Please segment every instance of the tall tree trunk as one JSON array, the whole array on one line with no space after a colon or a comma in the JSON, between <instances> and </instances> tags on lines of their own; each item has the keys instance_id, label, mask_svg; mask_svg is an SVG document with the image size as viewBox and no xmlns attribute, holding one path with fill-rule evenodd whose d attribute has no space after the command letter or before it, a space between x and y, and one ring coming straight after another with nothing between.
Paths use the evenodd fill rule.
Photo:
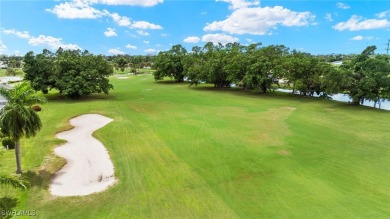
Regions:
<instances>
[{"instance_id":1,"label":"tall tree trunk","mask_svg":"<svg viewBox=\"0 0 390 219\"><path fill-rule=\"evenodd\" d=\"M358 97L352 97L352 104L355 105L360 105L360 103L361 99Z\"/></svg>"},{"instance_id":2,"label":"tall tree trunk","mask_svg":"<svg viewBox=\"0 0 390 219\"><path fill-rule=\"evenodd\" d=\"M16 163L17 168L16 170L16 174L20 174L22 173L21 164L20 149L20 140L17 140L15 143L15 147Z\"/></svg>"},{"instance_id":3,"label":"tall tree trunk","mask_svg":"<svg viewBox=\"0 0 390 219\"><path fill-rule=\"evenodd\" d=\"M292 94L295 94L295 82L294 80L293 85Z\"/></svg>"}]
</instances>

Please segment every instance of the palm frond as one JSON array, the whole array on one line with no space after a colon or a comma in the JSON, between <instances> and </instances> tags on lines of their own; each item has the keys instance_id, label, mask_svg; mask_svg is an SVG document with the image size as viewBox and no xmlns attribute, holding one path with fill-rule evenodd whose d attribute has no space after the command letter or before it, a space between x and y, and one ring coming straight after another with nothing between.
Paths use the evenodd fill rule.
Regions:
<instances>
[{"instance_id":1,"label":"palm frond","mask_svg":"<svg viewBox=\"0 0 390 219\"><path fill-rule=\"evenodd\" d=\"M42 128L42 124L40 119L37 113L31 108L29 108L28 113L28 119L25 120L26 122L24 126L24 132L26 137L28 137L35 136L40 129Z\"/></svg>"},{"instance_id":2,"label":"palm frond","mask_svg":"<svg viewBox=\"0 0 390 219\"><path fill-rule=\"evenodd\" d=\"M11 186L18 189L22 189L26 190L27 188L26 183L23 181L19 179L8 176L7 176L4 174L0 174L0 184L2 185L6 185Z\"/></svg>"},{"instance_id":3,"label":"palm frond","mask_svg":"<svg viewBox=\"0 0 390 219\"><path fill-rule=\"evenodd\" d=\"M4 97L5 101L6 99L8 103L12 98L11 98L9 90L8 90L3 87L1 88L0 89L0 95Z\"/></svg>"},{"instance_id":4,"label":"palm frond","mask_svg":"<svg viewBox=\"0 0 390 219\"><path fill-rule=\"evenodd\" d=\"M0 117L0 127L7 130L7 134L12 140L16 141L23 137L23 136L28 137L35 136L42 126L42 124L38 115L31 107L34 103L35 104L41 103L42 104L46 102L45 98L36 94L36 93L31 87L29 83L23 82L11 90L0 89L0 95L4 96L7 101L6 106L2 110Z\"/></svg>"}]
</instances>

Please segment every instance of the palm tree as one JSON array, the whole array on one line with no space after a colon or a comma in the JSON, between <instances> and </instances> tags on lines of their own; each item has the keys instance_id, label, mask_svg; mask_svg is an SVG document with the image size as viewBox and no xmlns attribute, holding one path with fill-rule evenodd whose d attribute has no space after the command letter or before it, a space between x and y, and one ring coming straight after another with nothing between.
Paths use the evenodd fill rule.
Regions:
<instances>
[{"instance_id":1,"label":"palm tree","mask_svg":"<svg viewBox=\"0 0 390 219\"><path fill-rule=\"evenodd\" d=\"M35 91L31 87L29 83L24 82L9 90L0 87L0 95L4 97L7 102L0 115L0 123L1 131L11 139L15 144L16 166L17 166L16 173L21 175L22 171L21 167L20 148L20 139L23 137L28 137L35 136L42 126L41 120L38 115L32 107L35 104L47 102L45 98L37 95Z\"/></svg>"},{"instance_id":2,"label":"palm tree","mask_svg":"<svg viewBox=\"0 0 390 219\"><path fill-rule=\"evenodd\" d=\"M4 174L0 174L0 185L7 185L11 186L15 188L23 189L27 189L26 185L24 184L26 183L21 180L13 177L8 176ZM0 150L0 158L3 154L3 150Z\"/></svg>"}]
</instances>

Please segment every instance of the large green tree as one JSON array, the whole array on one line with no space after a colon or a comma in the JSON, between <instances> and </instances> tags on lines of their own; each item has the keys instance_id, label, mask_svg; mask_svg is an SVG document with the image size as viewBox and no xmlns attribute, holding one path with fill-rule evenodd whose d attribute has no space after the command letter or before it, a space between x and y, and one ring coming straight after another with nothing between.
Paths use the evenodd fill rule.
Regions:
<instances>
[{"instance_id":1,"label":"large green tree","mask_svg":"<svg viewBox=\"0 0 390 219\"><path fill-rule=\"evenodd\" d=\"M178 44L178 45L171 46L173 47L168 51L164 52L160 52L156 58L153 66L157 70L154 72L154 76L155 80L161 80L165 77L169 77L174 78L177 82L181 82L184 81L184 69L183 65L184 63L184 59L187 53L187 51L182 45Z\"/></svg>"},{"instance_id":2,"label":"large green tree","mask_svg":"<svg viewBox=\"0 0 390 219\"><path fill-rule=\"evenodd\" d=\"M362 53L349 62L345 63L341 67L344 73L341 85L343 91L349 95L352 100L352 103L356 105L362 104L366 100L374 101L376 103L380 102L381 99L389 99L390 81L390 61L388 56L380 55L374 55L375 46L368 46Z\"/></svg>"},{"instance_id":3,"label":"large green tree","mask_svg":"<svg viewBox=\"0 0 390 219\"><path fill-rule=\"evenodd\" d=\"M51 89L56 88L55 62L55 54L45 48L42 53L36 55L31 51L27 53L24 57L24 65L23 70L25 73L24 79L30 81L33 88L37 91L42 91L45 95Z\"/></svg>"},{"instance_id":4,"label":"large green tree","mask_svg":"<svg viewBox=\"0 0 390 219\"><path fill-rule=\"evenodd\" d=\"M210 42L203 47L205 60L204 68L206 75L205 81L209 83L213 83L215 88L229 87L231 83L228 72L227 72L225 67L227 64L228 58L227 60L228 50L221 43L215 45Z\"/></svg>"},{"instance_id":5,"label":"large green tree","mask_svg":"<svg viewBox=\"0 0 390 219\"><path fill-rule=\"evenodd\" d=\"M248 53L248 62L247 73L243 79L245 86L248 86L256 91L260 93L266 93L270 89L272 84L276 82L277 78L281 75L282 71L282 61L288 53L288 48L282 45L273 45L261 48L254 44L249 46Z\"/></svg>"},{"instance_id":6,"label":"large green tree","mask_svg":"<svg viewBox=\"0 0 390 219\"><path fill-rule=\"evenodd\" d=\"M191 53L184 57L183 62L184 75L186 76L188 81L190 81L191 85L195 84L196 85L197 85L202 82L202 79L204 81L205 76L204 65L205 61L204 54L201 47L197 46L194 46Z\"/></svg>"},{"instance_id":7,"label":"large green tree","mask_svg":"<svg viewBox=\"0 0 390 219\"><path fill-rule=\"evenodd\" d=\"M72 98L76 98L94 93L103 93L108 94L109 90L114 88L109 82L108 76L113 74L112 66L100 55L96 56L86 51L82 52L77 50L73 51L67 50L65 51L57 51L57 59L55 64L56 82L56 88L64 95Z\"/></svg>"},{"instance_id":8,"label":"large green tree","mask_svg":"<svg viewBox=\"0 0 390 219\"><path fill-rule=\"evenodd\" d=\"M227 65L230 57L227 56L231 49L233 49L233 44L229 44L228 48L220 44L215 45L211 42L208 42L202 48L197 46L192 48L192 53L186 56L184 60L184 70L185 74L192 84L196 85L200 83L211 83L215 85L213 86L218 88L225 87L229 87L233 79L229 75L230 66Z\"/></svg>"},{"instance_id":9,"label":"large green tree","mask_svg":"<svg viewBox=\"0 0 390 219\"><path fill-rule=\"evenodd\" d=\"M230 81L233 83L238 84L242 84L242 81L247 71L248 63L247 55L246 51L247 51L249 47L247 46L241 45L238 43L230 43L226 45L226 47L227 53L225 57L225 61L224 70L227 72L228 76L228 81Z\"/></svg>"},{"instance_id":10,"label":"large green tree","mask_svg":"<svg viewBox=\"0 0 390 219\"><path fill-rule=\"evenodd\" d=\"M114 87L109 83L108 76L113 75L113 68L103 56L99 55L94 55L86 51L81 52L80 50L64 50L60 48L55 54L45 49L42 54L35 55L31 52L27 53L24 58L25 65L24 70L26 72L25 79L31 82L31 86L37 91L39 90L46 94L51 89L55 89L59 90L61 94L72 98L76 98L82 96L89 95L93 93L103 93L107 94Z\"/></svg>"},{"instance_id":11,"label":"large green tree","mask_svg":"<svg viewBox=\"0 0 390 219\"><path fill-rule=\"evenodd\" d=\"M46 102L45 98L37 95L35 91L31 87L29 83L24 82L11 89L12 90L7 90L3 88L0 88L0 95L4 97L7 102L5 106L2 110L0 116L0 123L1 131L12 140L15 144L16 166L16 173L18 174L22 173L21 163L20 148L20 142L21 138L26 137L28 138L36 135L39 130L41 129L42 125L40 118L32 107L33 105Z\"/></svg>"}]
</instances>

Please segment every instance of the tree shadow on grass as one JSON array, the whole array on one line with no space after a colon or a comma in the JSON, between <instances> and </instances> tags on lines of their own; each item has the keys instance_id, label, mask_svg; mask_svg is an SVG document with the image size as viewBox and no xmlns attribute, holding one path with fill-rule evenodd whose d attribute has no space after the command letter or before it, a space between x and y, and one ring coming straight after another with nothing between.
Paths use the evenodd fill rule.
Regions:
<instances>
[{"instance_id":1,"label":"tree shadow on grass","mask_svg":"<svg viewBox=\"0 0 390 219\"><path fill-rule=\"evenodd\" d=\"M174 80L160 80L156 81L152 81L151 83L155 83L163 85L190 85L190 82L185 82L187 81L182 82L178 82Z\"/></svg>"},{"instance_id":2,"label":"tree shadow on grass","mask_svg":"<svg viewBox=\"0 0 390 219\"><path fill-rule=\"evenodd\" d=\"M50 93L43 96L49 101L58 101L65 102L63 101L76 102L86 102L100 100L110 100L115 99L116 96L110 93L111 94L92 94L87 96L83 96L78 98L70 98L60 94L61 93Z\"/></svg>"},{"instance_id":3,"label":"tree shadow on grass","mask_svg":"<svg viewBox=\"0 0 390 219\"><path fill-rule=\"evenodd\" d=\"M45 170L40 170L38 171L29 171L25 173L22 174L23 179L25 180L29 183L29 187L37 187L48 190L50 185L51 180L54 175L54 173L51 173Z\"/></svg>"},{"instance_id":4,"label":"tree shadow on grass","mask_svg":"<svg viewBox=\"0 0 390 219\"><path fill-rule=\"evenodd\" d=\"M6 196L7 197L4 197L0 198L0 219L7 219L12 217L12 215L8 215L7 212L12 212L13 208L15 208L17 205L17 199Z\"/></svg>"},{"instance_id":5,"label":"tree shadow on grass","mask_svg":"<svg viewBox=\"0 0 390 219\"><path fill-rule=\"evenodd\" d=\"M199 86L192 86L189 88L195 91L203 91L221 93L227 93L244 97L252 98L273 99L291 100L295 101L306 102L320 101L321 99L314 97L299 95L297 95L289 93L276 91L269 91L266 93L258 93L252 90L248 90L240 87L230 87L216 88L210 85L203 85Z\"/></svg>"},{"instance_id":6,"label":"tree shadow on grass","mask_svg":"<svg viewBox=\"0 0 390 219\"><path fill-rule=\"evenodd\" d=\"M321 103L319 102L325 103L330 107L358 111L362 110L366 111L367 110L374 111L380 113L386 113L389 111L375 108L367 106L361 106L363 105L358 106L345 102L338 101L330 99L320 98L316 97L299 95L295 94L277 91L270 91L265 94L260 94L255 92L251 90L246 90L242 88L234 87L236 88L216 88L211 85L203 85L199 86L194 86L188 87L194 91L203 92L227 93L234 95L241 96L245 98L253 98L270 99L288 101L292 104L301 103L305 104L306 103Z\"/></svg>"}]
</instances>

